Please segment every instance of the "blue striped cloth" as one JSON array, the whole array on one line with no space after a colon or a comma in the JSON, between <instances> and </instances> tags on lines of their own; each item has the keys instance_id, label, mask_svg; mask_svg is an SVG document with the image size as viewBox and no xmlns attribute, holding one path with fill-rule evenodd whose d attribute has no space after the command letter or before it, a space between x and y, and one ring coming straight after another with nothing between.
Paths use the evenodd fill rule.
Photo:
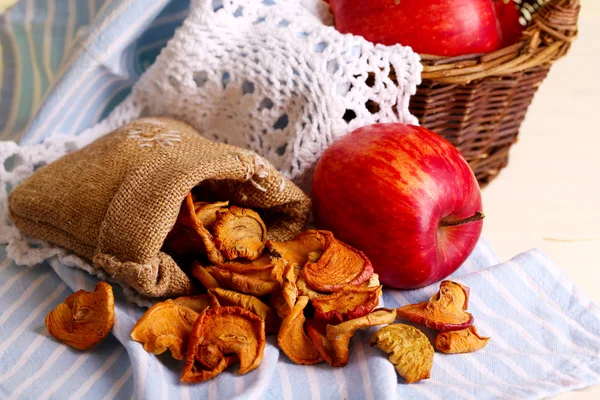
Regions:
<instances>
[{"instance_id":1,"label":"blue striped cloth","mask_svg":"<svg viewBox=\"0 0 600 400\"><path fill-rule=\"evenodd\" d=\"M469 306L481 334L493 337L482 351L463 355L436 354L431 379L410 385L403 384L383 353L367 344L371 331L360 332L353 338L349 366L335 370L326 365L297 366L275 347L275 338L271 337L260 368L242 377L232 368L210 382L195 385L179 384L182 363L165 354L157 356L146 353L140 344L130 341L129 334L144 310L125 302L123 293L116 285L116 318L112 334L91 351L77 352L55 341L45 330L44 316L74 290L92 290L97 278L66 266L70 260L55 258L33 267L20 267L6 259L4 246L0 246L0 298L0 398L13 399L114 399L133 398L164 399L218 398L353 399L424 398L436 399L539 398L600 383L600 309L583 296L548 257L533 249L502 265L483 238L469 259L452 277L472 288ZM2 59L0 66L0 140L19 140L23 143L36 143L56 133L77 133L99 121L130 92L131 86L151 63L187 14L187 1L145 0L108 1L102 5L100 0L21 0L13 10L0 18L0 40ZM437 291L437 284L417 291L384 291L384 303L388 308L425 300ZM214 0L216 7L223 0Z\"/></svg>"}]
</instances>

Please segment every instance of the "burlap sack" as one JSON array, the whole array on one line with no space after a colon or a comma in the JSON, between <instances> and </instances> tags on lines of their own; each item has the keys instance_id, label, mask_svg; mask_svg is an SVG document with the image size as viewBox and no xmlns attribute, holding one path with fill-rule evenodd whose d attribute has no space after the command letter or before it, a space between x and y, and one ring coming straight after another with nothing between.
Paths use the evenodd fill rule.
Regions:
<instances>
[{"instance_id":1,"label":"burlap sack","mask_svg":"<svg viewBox=\"0 0 600 400\"><path fill-rule=\"evenodd\" d=\"M251 152L235 147L206 140L187 124L167 118L144 118L135 121L40 169L11 192L9 199L9 216L18 228L26 234L64 247L94 262L95 267L104 269L112 278L150 297L165 297L189 294L194 289L191 281L170 256L161 251L161 246L176 220L182 202L189 191L199 185L198 190L215 192L220 199L257 210L267 224L270 238L280 240L289 239L302 230L308 216L311 201L299 188L276 171L268 162Z\"/></svg>"}]
</instances>

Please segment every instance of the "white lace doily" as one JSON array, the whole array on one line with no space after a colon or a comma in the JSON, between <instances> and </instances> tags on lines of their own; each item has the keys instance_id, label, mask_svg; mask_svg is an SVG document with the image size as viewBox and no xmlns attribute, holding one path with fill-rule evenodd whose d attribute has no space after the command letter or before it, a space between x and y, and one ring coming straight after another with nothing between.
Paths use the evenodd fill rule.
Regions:
<instances>
[{"instance_id":1,"label":"white lace doily","mask_svg":"<svg viewBox=\"0 0 600 400\"><path fill-rule=\"evenodd\" d=\"M0 144L0 199L2 210L0 225L0 243L8 243L7 256L20 264L31 265L57 255L63 262L92 272L99 273L81 260L53 246L23 237L7 218L7 197L10 189L32 174L36 167L52 161L141 116L164 115L181 119L191 124L207 138L252 150L267 159L288 178L308 189L313 166L323 152L334 140L363 125L378 122L418 123L408 110L410 95L415 93L422 68L417 54L407 47L374 45L360 37L336 32L327 4L317 0L194 0L189 16L152 65L136 83L131 94L104 120L77 136L54 136L42 144L22 147L6 142Z\"/></svg>"}]
</instances>

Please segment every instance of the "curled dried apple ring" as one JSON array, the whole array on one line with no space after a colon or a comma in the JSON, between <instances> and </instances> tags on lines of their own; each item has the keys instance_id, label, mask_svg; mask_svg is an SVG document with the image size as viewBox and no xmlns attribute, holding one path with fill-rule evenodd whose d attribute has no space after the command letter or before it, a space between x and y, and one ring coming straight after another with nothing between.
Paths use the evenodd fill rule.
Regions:
<instances>
[{"instance_id":1,"label":"curled dried apple ring","mask_svg":"<svg viewBox=\"0 0 600 400\"><path fill-rule=\"evenodd\" d=\"M322 361L318 351L314 346L311 340L304 331L304 327L305 317L303 312L309 300L307 296L300 296L291 312L286 316L282 322L280 330L278 334L278 344L282 351L293 361L298 364L309 365L318 363Z\"/></svg>"},{"instance_id":2,"label":"curled dried apple ring","mask_svg":"<svg viewBox=\"0 0 600 400\"><path fill-rule=\"evenodd\" d=\"M196 320L190 338L183 371L181 381L190 383L206 381L218 375L235 362L240 362L239 374L244 374L258 367L262 359L266 341L264 321L253 313L240 307L226 306L227 307L210 308L203 311Z\"/></svg>"},{"instance_id":3,"label":"curled dried apple ring","mask_svg":"<svg viewBox=\"0 0 600 400\"><path fill-rule=\"evenodd\" d=\"M302 268L309 260L309 257L313 261L319 258L323 250L323 243L321 238L316 230L310 230L298 234L293 240L284 242L271 241L267 241L266 245L273 256L282 258L290 263L294 263Z\"/></svg>"},{"instance_id":4,"label":"curled dried apple ring","mask_svg":"<svg viewBox=\"0 0 600 400\"><path fill-rule=\"evenodd\" d=\"M340 290L346 285L359 285L369 280L372 276L374 271L372 265L366 256L361 252L335 239L332 233L327 231L318 231L317 235L321 240L323 251L319 259L313 262L307 262L302 270L302 275L311 288L318 291L331 293Z\"/></svg>"},{"instance_id":5,"label":"curled dried apple ring","mask_svg":"<svg viewBox=\"0 0 600 400\"><path fill-rule=\"evenodd\" d=\"M465 311L468 304L469 288L451 281L443 281L437 294L431 297L429 301L405 306L397 309L397 313L398 317L424 326L444 332L444 331L461 330L473 324L473 318L471 314Z\"/></svg>"},{"instance_id":6,"label":"curled dried apple ring","mask_svg":"<svg viewBox=\"0 0 600 400\"><path fill-rule=\"evenodd\" d=\"M185 296L179 297L173 300L177 305L187 307L199 313L203 311L207 307L211 306L211 297L207 294L200 294L202 295L190 296Z\"/></svg>"},{"instance_id":7,"label":"curled dried apple ring","mask_svg":"<svg viewBox=\"0 0 600 400\"><path fill-rule=\"evenodd\" d=\"M379 325L393 323L396 317L395 310L380 308L364 316L335 325L326 325L326 336L330 341L334 350L333 363L337 366L344 366L348 364L349 350L349 343L354 334L357 330Z\"/></svg>"},{"instance_id":8,"label":"curled dried apple ring","mask_svg":"<svg viewBox=\"0 0 600 400\"><path fill-rule=\"evenodd\" d=\"M267 230L265 225L260 216L254 210L234 206L230 206L227 212L217 214L217 219L213 226L214 241L217 248L226 259L233 260L237 258L241 258L251 260L256 260L261 256L264 249L267 236Z\"/></svg>"},{"instance_id":9,"label":"curled dried apple ring","mask_svg":"<svg viewBox=\"0 0 600 400\"><path fill-rule=\"evenodd\" d=\"M206 269L212 276L216 278L220 285L229 288L229 289L256 296L262 296L274 293L281 287L278 282L270 280L270 271L251 271L245 274L239 274L217 267L210 267Z\"/></svg>"},{"instance_id":10,"label":"curled dried apple ring","mask_svg":"<svg viewBox=\"0 0 600 400\"><path fill-rule=\"evenodd\" d=\"M182 257L193 254L206 254L212 263L225 262L223 256L216 247L211 234L202 223L196 214L192 195L190 191L182 203L180 211L175 224L167 236L163 245L165 252L174 257Z\"/></svg>"},{"instance_id":11,"label":"curled dried apple ring","mask_svg":"<svg viewBox=\"0 0 600 400\"><path fill-rule=\"evenodd\" d=\"M173 357L179 360L184 359L184 353L187 347L189 338L195 321L199 314L191 308L179 304L172 300L167 300L156 304L148 310L136 324L130 335L133 340L143 344L145 350L154 354L160 354L169 349Z\"/></svg>"},{"instance_id":12,"label":"curled dried apple ring","mask_svg":"<svg viewBox=\"0 0 600 400\"><path fill-rule=\"evenodd\" d=\"M389 359L395 367L397 373L405 379L408 384L416 382L420 380L429 378L431 369L433 364L434 351L427 337L420 331L412 326L401 324L393 324L385 327L376 332L371 338L371 345L377 344L380 349L386 353L390 354Z\"/></svg>"},{"instance_id":13,"label":"curled dried apple ring","mask_svg":"<svg viewBox=\"0 0 600 400\"><path fill-rule=\"evenodd\" d=\"M274 312L270 307L254 296L240 293L233 291L220 288L209 289L209 294L212 298L212 307L227 306L239 306L252 312L265 321L265 328L267 333L277 332L279 328L279 320Z\"/></svg>"},{"instance_id":14,"label":"curled dried apple ring","mask_svg":"<svg viewBox=\"0 0 600 400\"><path fill-rule=\"evenodd\" d=\"M329 295L316 298L312 300L312 304L315 309L315 319L327 321L332 324L343 322L363 316L371 312L379 303L379 298L382 292L382 286L371 287L355 286L347 286L340 291Z\"/></svg>"},{"instance_id":15,"label":"curled dried apple ring","mask_svg":"<svg viewBox=\"0 0 600 400\"><path fill-rule=\"evenodd\" d=\"M481 349L486 346L490 338L480 336L474 325L458 331L441 332L436 336L435 343L435 348L439 351L450 354L466 353L475 351Z\"/></svg>"},{"instance_id":16,"label":"curled dried apple ring","mask_svg":"<svg viewBox=\"0 0 600 400\"><path fill-rule=\"evenodd\" d=\"M45 319L45 324L49 333L59 341L78 350L85 350L99 342L108 335L114 323L114 298L112 287L105 282L101 282L96 285L94 293L80 290L69 296L53 310L48 313Z\"/></svg>"}]
</instances>

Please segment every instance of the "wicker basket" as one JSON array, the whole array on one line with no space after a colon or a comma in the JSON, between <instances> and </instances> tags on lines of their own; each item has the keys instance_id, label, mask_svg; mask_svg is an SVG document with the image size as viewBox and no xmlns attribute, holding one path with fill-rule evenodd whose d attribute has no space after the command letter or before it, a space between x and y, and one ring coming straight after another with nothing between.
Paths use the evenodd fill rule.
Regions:
<instances>
[{"instance_id":1,"label":"wicker basket","mask_svg":"<svg viewBox=\"0 0 600 400\"><path fill-rule=\"evenodd\" d=\"M519 43L492 53L449 58L421 55L424 68L422 75L423 81L410 103L410 110L419 119L420 124L443 136L457 147L468 161L482 187L488 184L508 162L508 155L511 145L516 142L520 126L537 89L548 73L552 63L566 54L577 33L577 21L580 8L579 0L551 0L536 13Z\"/></svg>"}]
</instances>

